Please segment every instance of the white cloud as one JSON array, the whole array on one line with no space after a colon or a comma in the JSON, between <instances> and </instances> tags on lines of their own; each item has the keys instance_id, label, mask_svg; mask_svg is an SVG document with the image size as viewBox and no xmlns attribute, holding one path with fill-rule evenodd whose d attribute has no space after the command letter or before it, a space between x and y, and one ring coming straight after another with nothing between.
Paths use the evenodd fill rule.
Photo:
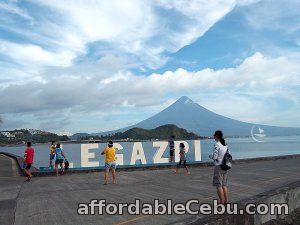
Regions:
<instances>
[{"instance_id":1,"label":"white cloud","mask_svg":"<svg viewBox=\"0 0 300 225\"><path fill-rule=\"evenodd\" d=\"M46 0L26 0L32 4L38 5L42 9L41 13L46 13L50 10L51 13L44 17L39 16L35 21L34 25L30 27L34 32L30 34L27 28L19 27L24 30L26 35L39 36L38 40L45 42L39 44L41 48L45 51L44 46L51 48L51 52L55 52L56 58L63 58L63 61L70 62L77 56L84 55L87 51L87 45L97 42L97 46L107 47L112 51L118 52L126 57L130 54L135 57L135 61L140 61L145 67L156 68L167 62L168 58L166 52L175 52L185 46L190 44L202 35L225 15L231 11L238 2L234 0L226 0L210 1L206 0L180 1L149 1L143 0L119 1L115 0L109 1L90 1L78 0L74 1ZM178 18L175 19L167 14L178 14ZM32 16L37 17L36 11ZM20 52L22 53L22 48L19 48Z\"/></svg>"},{"instance_id":2,"label":"white cloud","mask_svg":"<svg viewBox=\"0 0 300 225\"><path fill-rule=\"evenodd\" d=\"M181 32L176 31L170 35L171 39L172 46L169 50L174 52L187 45L192 43L199 37L203 35L212 25L218 21L229 12L233 9L237 2L234 0L224 1L220 0L216 1L198 0L191 1L177 0L179 1L162 0L158 0L159 5L164 8L170 10L174 10L180 13L185 17L189 19L189 21L186 25L186 28ZM176 21L179 25L183 22L179 21Z\"/></svg>"},{"instance_id":3,"label":"white cloud","mask_svg":"<svg viewBox=\"0 0 300 225\"><path fill-rule=\"evenodd\" d=\"M257 53L248 58L240 65L235 68L231 68L218 70L206 69L195 72L190 72L183 69L179 69L173 72L172 71L168 71L163 74L153 74L149 76L141 78L142 77L131 77L130 82L134 84L132 86L137 88L144 87L148 87L152 89L163 89L167 90L170 86L176 87L177 91L189 90L195 88L201 88L206 90L211 89L225 88L230 87L236 89L264 90L266 87L271 88L275 85L281 85L300 84L299 72L300 70L298 63L285 57L273 58L264 57L261 53Z\"/></svg>"},{"instance_id":4,"label":"white cloud","mask_svg":"<svg viewBox=\"0 0 300 225\"><path fill-rule=\"evenodd\" d=\"M48 51L44 49L37 45L29 44L18 44L11 42L0 40L0 53L9 57L16 63L22 65L28 66L35 67L39 65L46 66L71 66L71 60L75 58L75 55L71 51L54 52Z\"/></svg>"},{"instance_id":5,"label":"white cloud","mask_svg":"<svg viewBox=\"0 0 300 225\"><path fill-rule=\"evenodd\" d=\"M21 43L7 40L0 36L0 56L6 57L12 70L18 70L23 72L8 74L6 66L0 66L0 71L5 82L1 82L0 86L6 86L10 84L22 84L22 74L24 75L23 81L37 81L46 79L53 74L47 71L53 71L66 74L66 68L60 67L69 67L69 77L79 73L78 69L95 67L93 76L101 76L103 70L114 75L115 72L107 71L115 64L121 72L132 68L156 68L166 63L169 59L166 52L175 52L185 46L190 44L202 35L233 8L237 2L233 0L227 1L209 1L205 0L183 1L148 1L144 0L122 1L91 1L79 0L63 2L58 0L25 0L24 3L28 2L36 6L38 10L34 11L24 4L20 6L18 1L0 4L0 9L10 12L31 20L30 24L22 23L5 15L0 26L5 30L11 32L24 39ZM76 66L81 59L89 61L91 65ZM87 56L91 45L96 56L91 59ZM175 20L169 13L178 14ZM19 78L13 81L14 74Z\"/></svg>"},{"instance_id":6,"label":"white cloud","mask_svg":"<svg viewBox=\"0 0 300 225\"><path fill-rule=\"evenodd\" d=\"M112 83L117 82L128 81L129 79L130 74L129 76L125 74L120 73L116 75L109 78L103 79L101 82L101 84L107 85Z\"/></svg>"},{"instance_id":7,"label":"white cloud","mask_svg":"<svg viewBox=\"0 0 300 225\"><path fill-rule=\"evenodd\" d=\"M192 72L181 69L174 71L168 71L162 74L153 74L149 76L137 76L131 73L123 74L119 72L112 76L103 74L102 78L91 76L90 78L62 76L58 79L49 79L45 84L36 82L29 85L19 85L3 88L0 93L0 113L31 113L39 115L39 111L45 111L49 114L56 111L58 106L60 110L70 109L72 112L87 115L93 112L104 112L115 107L124 107L130 110L138 110L141 106L143 111L150 107L155 106L161 109L159 105L163 104L169 95L176 96L189 95L193 98L198 99L207 107L219 113L235 118L255 122L278 123L278 109L274 110L278 99L282 99L292 105L293 109L300 109L300 102L298 90L300 83L300 67L298 61L294 61L288 57L270 58L264 56L259 52L245 60L238 67L218 70L207 69ZM18 94L22 92L22 99ZM218 103L214 105L215 98Z\"/></svg>"},{"instance_id":8,"label":"white cloud","mask_svg":"<svg viewBox=\"0 0 300 225\"><path fill-rule=\"evenodd\" d=\"M48 67L61 67L76 66L77 60L82 58L91 62L99 60L113 61L117 59L127 63L122 63L124 67L119 69L124 70L130 68L156 68L166 63L169 59L166 52L174 53L183 47L190 44L202 35L232 9L239 2L234 0L226 1L220 0L216 1L198 0L188 1L149 1L143 0L121 1L94 1L76 0L72 1L48 0L25 0L24 3L33 4L38 10L34 11L25 4L20 5L18 1L0 4L0 9L10 12L31 20L30 24L22 23L5 15L3 22L0 27L25 39L21 42L14 42L10 40L0 39L0 53L11 61L11 65L15 63L15 67L30 75L36 74L38 80L42 78L44 70L49 71ZM96 51L95 56L92 60L87 55L91 51ZM102 62L102 71L107 66L110 67L109 63L105 66ZM7 69L0 67L0 72ZM173 14L177 15L174 20ZM88 49L91 45L93 50ZM115 58L106 58L110 56Z\"/></svg>"}]
</instances>

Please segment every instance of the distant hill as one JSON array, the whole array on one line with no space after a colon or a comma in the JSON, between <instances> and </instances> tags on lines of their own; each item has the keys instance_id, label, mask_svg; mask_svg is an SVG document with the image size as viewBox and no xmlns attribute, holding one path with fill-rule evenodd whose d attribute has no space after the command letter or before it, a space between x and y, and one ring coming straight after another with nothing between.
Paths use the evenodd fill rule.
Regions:
<instances>
[{"instance_id":1,"label":"distant hill","mask_svg":"<svg viewBox=\"0 0 300 225\"><path fill-rule=\"evenodd\" d=\"M144 140L163 139L167 139L172 135L173 135L178 139L186 139L184 140L193 139L197 139L201 138L197 135L186 130L182 128L180 128L175 125L168 124L166 125L160 126L154 129L149 129L149 130L141 128L132 128L124 132L119 132L112 135L107 135L98 137L94 137L94 138L98 138L102 140L110 140L108 139L115 140Z\"/></svg>"},{"instance_id":2,"label":"distant hill","mask_svg":"<svg viewBox=\"0 0 300 225\"><path fill-rule=\"evenodd\" d=\"M258 127L265 131L266 135L271 136L279 136L300 135L300 128L282 127L262 125L248 123L232 119L215 113L201 106L185 96L183 96L174 103L165 109L153 116L132 126L117 130L103 133L92 134L95 135L102 135L106 134L126 131L134 127L146 129L152 129L167 124L173 124L201 136L212 136L215 130L223 130L225 136L243 137L247 136L251 136L251 131L254 126L258 129Z\"/></svg>"},{"instance_id":3,"label":"distant hill","mask_svg":"<svg viewBox=\"0 0 300 225\"><path fill-rule=\"evenodd\" d=\"M72 140L78 140L82 138L83 137L87 137L92 136L88 133L75 133L77 134L73 134L70 138Z\"/></svg>"},{"instance_id":4,"label":"distant hill","mask_svg":"<svg viewBox=\"0 0 300 225\"><path fill-rule=\"evenodd\" d=\"M71 140L65 135L60 136L54 133L39 130L29 129L30 130L24 129L19 129L21 130L4 131L0 131L0 145L10 145L21 144L25 143L29 141L35 143L45 143L53 141L66 141Z\"/></svg>"}]
</instances>

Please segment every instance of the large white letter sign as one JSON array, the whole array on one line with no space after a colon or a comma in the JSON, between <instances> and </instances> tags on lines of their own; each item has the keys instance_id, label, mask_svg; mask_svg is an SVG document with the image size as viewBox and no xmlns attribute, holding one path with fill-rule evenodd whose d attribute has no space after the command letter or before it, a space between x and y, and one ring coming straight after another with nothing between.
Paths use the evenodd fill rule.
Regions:
<instances>
[{"instance_id":1,"label":"large white letter sign","mask_svg":"<svg viewBox=\"0 0 300 225\"><path fill-rule=\"evenodd\" d=\"M201 161L201 144L200 140L195 140L194 143L194 153L195 161Z\"/></svg>"},{"instance_id":2,"label":"large white letter sign","mask_svg":"<svg viewBox=\"0 0 300 225\"><path fill-rule=\"evenodd\" d=\"M116 154L116 164L119 165L124 165L123 156L123 154ZM114 148L118 151L123 150L123 149L122 145L118 143L114 143Z\"/></svg>"},{"instance_id":3,"label":"large white letter sign","mask_svg":"<svg viewBox=\"0 0 300 225\"><path fill-rule=\"evenodd\" d=\"M175 141L175 162L179 162L180 159L179 152L180 151L179 148L180 143L183 143L185 146L185 152L187 153L189 150L189 144L185 141Z\"/></svg>"},{"instance_id":4,"label":"large white letter sign","mask_svg":"<svg viewBox=\"0 0 300 225\"><path fill-rule=\"evenodd\" d=\"M94 158L95 158L95 153L93 152L89 152L89 149L96 149L100 146L96 143L92 143L94 144L82 144L81 147L81 167L95 167L99 166L99 161L96 161L90 162L89 159Z\"/></svg>"},{"instance_id":5,"label":"large white letter sign","mask_svg":"<svg viewBox=\"0 0 300 225\"><path fill-rule=\"evenodd\" d=\"M168 145L168 142L164 141L160 141L162 142L153 142L153 147L156 148L154 147L159 147L155 154L153 158L153 162L154 164L159 163L167 163L169 162L169 158L166 158L162 157Z\"/></svg>"},{"instance_id":6,"label":"large white letter sign","mask_svg":"<svg viewBox=\"0 0 300 225\"><path fill-rule=\"evenodd\" d=\"M133 146L132 154L131 159L130 165L135 165L135 163L137 160L141 160L142 165L143 164L147 164L144 152L143 147L141 142L135 142Z\"/></svg>"}]
</instances>

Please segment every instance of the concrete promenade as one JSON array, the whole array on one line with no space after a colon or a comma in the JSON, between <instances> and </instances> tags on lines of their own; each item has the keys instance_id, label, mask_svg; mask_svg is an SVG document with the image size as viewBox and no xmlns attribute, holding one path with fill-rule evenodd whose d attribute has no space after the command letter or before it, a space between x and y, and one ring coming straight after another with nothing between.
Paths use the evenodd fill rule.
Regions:
<instances>
[{"instance_id":1,"label":"concrete promenade","mask_svg":"<svg viewBox=\"0 0 300 225\"><path fill-rule=\"evenodd\" d=\"M77 210L79 203L86 203L93 199L104 199L108 202L116 203L121 202L133 203L137 198L150 203L157 199L164 203L167 199L173 199L173 201L183 203L190 199L198 199L202 202L211 203L212 200L217 198L215 189L212 184L213 167L191 167L191 175L186 175L183 169L176 175L172 173L173 169L150 170L140 171L120 171L117 175L117 184L102 185L103 181L103 173L96 172L92 173L86 173L68 174L57 177L51 176L35 177L29 182L25 182L26 177L20 177L15 160L0 154L0 224L30 225L52 225L67 224L74 225L103 224L171 224L190 219L192 215L174 215L152 216L130 215L126 214L113 216L103 215L79 216ZM239 162L235 163L229 175L230 201L235 202L274 189L299 180L300 162L300 156L293 158Z\"/></svg>"}]
</instances>

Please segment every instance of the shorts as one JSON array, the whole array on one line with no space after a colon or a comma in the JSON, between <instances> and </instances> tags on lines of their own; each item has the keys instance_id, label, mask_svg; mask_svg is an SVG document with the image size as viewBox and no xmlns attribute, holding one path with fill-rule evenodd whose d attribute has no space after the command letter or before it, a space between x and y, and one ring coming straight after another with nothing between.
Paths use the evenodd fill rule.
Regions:
<instances>
[{"instance_id":1,"label":"shorts","mask_svg":"<svg viewBox=\"0 0 300 225\"><path fill-rule=\"evenodd\" d=\"M175 149L174 151L174 149L170 149L170 156L174 156Z\"/></svg>"},{"instance_id":2,"label":"shorts","mask_svg":"<svg viewBox=\"0 0 300 225\"><path fill-rule=\"evenodd\" d=\"M25 168L23 169L29 170L30 169L32 164L26 164Z\"/></svg>"},{"instance_id":3,"label":"shorts","mask_svg":"<svg viewBox=\"0 0 300 225\"><path fill-rule=\"evenodd\" d=\"M228 176L228 171L222 170L220 166L215 166L214 168L213 185L214 186L218 187L227 186L228 184L227 178Z\"/></svg>"},{"instance_id":4,"label":"shorts","mask_svg":"<svg viewBox=\"0 0 300 225\"><path fill-rule=\"evenodd\" d=\"M55 164L62 164L64 161L64 159L56 159L55 162Z\"/></svg>"},{"instance_id":5,"label":"shorts","mask_svg":"<svg viewBox=\"0 0 300 225\"><path fill-rule=\"evenodd\" d=\"M55 158L55 154L50 154L50 160L53 160Z\"/></svg>"},{"instance_id":6,"label":"shorts","mask_svg":"<svg viewBox=\"0 0 300 225\"><path fill-rule=\"evenodd\" d=\"M178 166L180 166L183 162L183 166L186 167L186 160L180 160Z\"/></svg>"},{"instance_id":7,"label":"shorts","mask_svg":"<svg viewBox=\"0 0 300 225\"><path fill-rule=\"evenodd\" d=\"M105 162L105 170L109 170L111 168L112 169L116 169L116 162L110 162L112 163Z\"/></svg>"}]
</instances>

